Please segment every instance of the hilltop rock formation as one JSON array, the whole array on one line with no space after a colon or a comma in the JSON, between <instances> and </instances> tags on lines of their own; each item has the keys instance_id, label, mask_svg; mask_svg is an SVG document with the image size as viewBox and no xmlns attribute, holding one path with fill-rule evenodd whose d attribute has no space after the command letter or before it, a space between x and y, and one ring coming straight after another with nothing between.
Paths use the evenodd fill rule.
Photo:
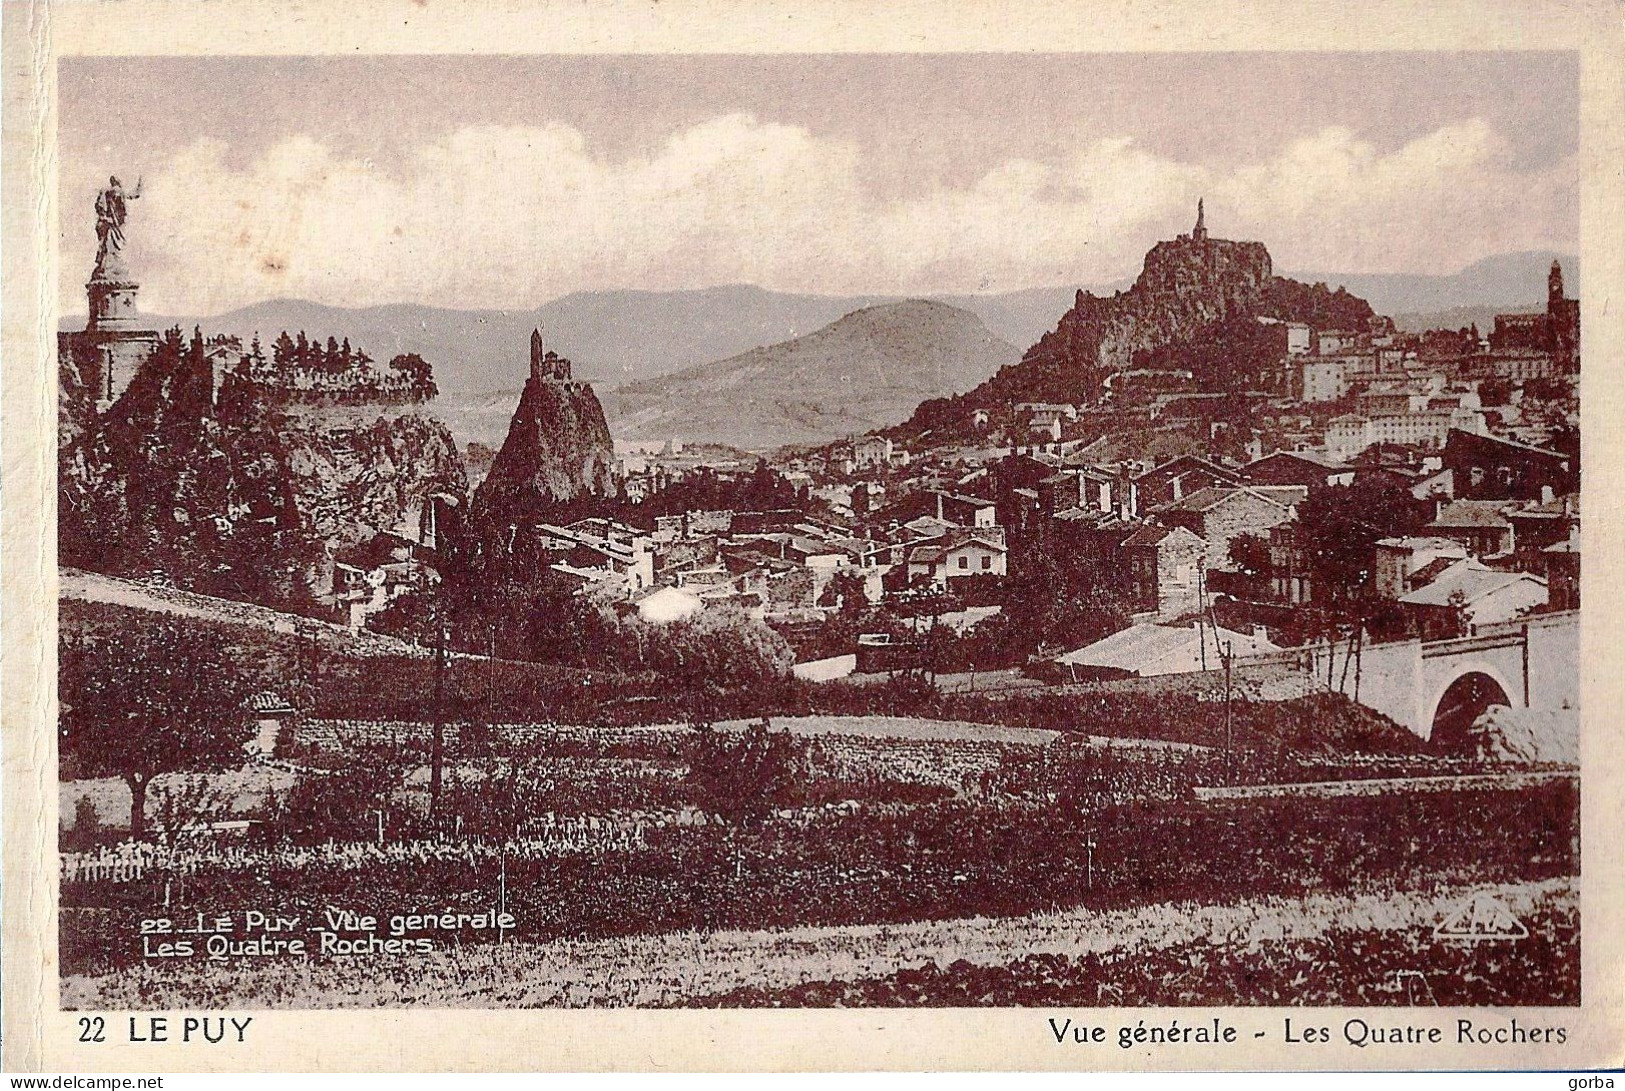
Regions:
<instances>
[{"instance_id":1,"label":"hilltop rock formation","mask_svg":"<svg viewBox=\"0 0 1625 1091\"><path fill-rule=\"evenodd\" d=\"M539 329L532 334L530 373L504 442L474 497L471 518L487 533L509 531L560 518L560 512L579 501L609 495L614 489L613 445L603 409L589 384L573 380L570 361L544 349Z\"/></svg>"},{"instance_id":2,"label":"hilltop rock formation","mask_svg":"<svg viewBox=\"0 0 1625 1091\"><path fill-rule=\"evenodd\" d=\"M1375 314L1369 304L1340 289L1334 292L1322 284L1308 285L1273 275L1271 257L1263 243L1210 238L1200 203L1194 231L1157 244L1147 253L1141 274L1129 289L1106 298L1079 291L1073 307L1013 367L1007 368L966 398L973 404L1003 404L1015 400L1079 402L1091 399L1107 376L1134 367L1136 355L1194 339L1216 326L1239 317L1271 317L1324 327L1363 328Z\"/></svg>"},{"instance_id":3,"label":"hilltop rock formation","mask_svg":"<svg viewBox=\"0 0 1625 1091\"><path fill-rule=\"evenodd\" d=\"M967 391L1019 357L1017 349L995 336L971 312L938 302L910 300L861 308L805 336L610 392L606 399L617 437L715 442L759 451L789 444L815 445L903 422L922 400Z\"/></svg>"},{"instance_id":4,"label":"hilltop rock formation","mask_svg":"<svg viewBox=\"0 0 1625 1091\"><path fill-rule=\"evenodd\" d=\"M425 498L436 491L465 491L461 456L449 431L436 419L412 408L358 405L339 408L279 405L253 396L253 386L232 369L243 357L171 329L106 411L98 412L70 358L63 359L59 424L59 552L62 563L120 575L159 575L175 584L233 598L293 606L318 600L331 583L331 553L374 532L414 523Z\"/></svg>"}]
</instances>

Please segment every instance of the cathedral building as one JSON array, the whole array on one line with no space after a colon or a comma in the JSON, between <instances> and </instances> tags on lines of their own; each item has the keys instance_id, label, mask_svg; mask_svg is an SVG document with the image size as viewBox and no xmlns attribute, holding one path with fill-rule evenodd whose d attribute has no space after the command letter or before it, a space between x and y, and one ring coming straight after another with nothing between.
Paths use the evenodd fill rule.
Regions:
<instances>
[{"instance_id":1,"label":"cathedral building","mask_svg":"<svg viewBox=\"0 0 1625 1091\"><path fill-rule=\"evenodd\" d=\"M1542 353L1551 355L1553 368L1557 373L1572 373L1579 368L1580 306L1578 299L1566 298L1561 264L1554 259L1549 270L1547 308L1544 312L1496 315L1490 338L1491 353Z\"/></svg>"}]
</instances>

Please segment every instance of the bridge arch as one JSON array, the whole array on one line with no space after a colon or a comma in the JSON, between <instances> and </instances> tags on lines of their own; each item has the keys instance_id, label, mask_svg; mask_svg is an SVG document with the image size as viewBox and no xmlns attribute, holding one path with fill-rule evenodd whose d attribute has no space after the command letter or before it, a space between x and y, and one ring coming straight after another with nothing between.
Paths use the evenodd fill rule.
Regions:
<instances>
[{"instance_id":1,"label":"bridge arch","mask_svg":"<svg viewBox=\"0 0 1625 1091\"><path fill-rule=\"evenodd\" d=\"M1481 714L1494 705L1514 706L1513 693L1518 692L1493 665L1480 661L1461 664L1453 669L1421 709L1429 749L1448 752L1463 749L1469 729Z\"/></svg>"}]
</instances>

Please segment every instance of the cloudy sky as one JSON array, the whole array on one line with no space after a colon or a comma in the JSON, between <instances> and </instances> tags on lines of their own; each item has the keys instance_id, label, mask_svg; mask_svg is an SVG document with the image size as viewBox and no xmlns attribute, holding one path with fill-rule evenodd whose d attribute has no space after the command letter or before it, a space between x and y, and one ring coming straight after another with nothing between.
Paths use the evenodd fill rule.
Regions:
<instances>
[{"instance_id":1,"label":"cloudy sky","mask_svg":"<svg viewBox=\"0 0 1625 1091\"><path fill-rule=\"evenodd\" d=\"M145 185L130 222L132 264L142 279L145 311L204 315L278 295L352 306L406 301L454 307L534 306L572 291L611 288L669 289L735 283L819 293L952 293L1105 282L1133 274L1150 243L1188 229L1197 195L1205 195L1213 234L1266 241L1279 268L1300 271L1449 273L1490 254L1529 249L1577 249L1578 64L1571 54L1350 54L302 58L67 58L59 82L63 311L79 312L95 245L91 204L109 172Z\"/></svg>"}]
</instances>

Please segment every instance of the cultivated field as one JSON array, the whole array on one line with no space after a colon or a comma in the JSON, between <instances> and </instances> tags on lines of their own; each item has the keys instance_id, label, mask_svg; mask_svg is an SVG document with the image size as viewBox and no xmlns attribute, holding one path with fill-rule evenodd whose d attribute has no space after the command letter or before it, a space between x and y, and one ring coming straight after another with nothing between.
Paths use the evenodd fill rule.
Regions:
<instances>
[{"instance_id":1,"label":"cultivated field","mask_svg":"<svg viewBox=\"0 0 1625 1091\"><path fill-rule=\"evenodd\" d=\"M1576 888L1565 879L1488 887L1514 914L1549 922L1547 933L1519 943L1542 946L1540 960L1510 941L1493 946L1433 939L1433 928L1472 890L1250 900L1224 905L1168 904L1100 913L1078 909L1001 919L978 917L904 924L714 932L687 931L609 939L469 946L376 968L338 962L143 970L110 978L76 977L64 981L62 1004L71 1008L214 1007L535 1007L910 1004L1020 1004L1407 1003L1420 965L1424 984L1441 1003L1578 1003L1577 966L1561 956L1575 941ZM1292 973L1266 994L1213 981L1213 969L1225 957L1255 968L1278 950L1291 953ZM1539 976L1539 998L1519 999L1518 979ZM1042 967L1089 968L1095 972L1045 980ZM1494 953L1506 968L1489 981L1479 965ZM1146 986L1159 969L1170 979L1162 992ZM1160 953L1164 966L1147 966Z\"/></svg>"},{"instance_id":2,"label":"cultivated field","mask_svg":"<svg viewBox=\"0 0 1625 1091\"><path fill-rule=\"evenodd\" d=\"M313 720L280 766L251 829L227 839L162 838L125 868L65 871L62 918L63 1004L74 1007L774 1005L1341 1003L1404 1003L1426 987L1444 1004L1577 1003L1577 790L1571 777L1398 752L1353 754L1139 742L1035 728L893 716L775 718L770 729L725 721L710 735L679 725L603 727L536 724L463 729L449 738L440 816L430 819L429 724ZM330 908L380 915L498 908L514 916L502 931L443 931L422 951L305 957L253 954L170 960L143 957L141 920L272 912L298 917L306 931ZM1487 892L1529 935L1477 942L1434 939L1433 931L1465 899ZM724 780L750 738L781 740L782 777ZM1254 788L1346 781L1381 783L1384 790L1350 795ZM1407 792L1404 779L1421 776L1433 790ZM734 763L719 773L705 745ZM736 806L754 792L762 807Z\"/></svg>"}]
</instances>

